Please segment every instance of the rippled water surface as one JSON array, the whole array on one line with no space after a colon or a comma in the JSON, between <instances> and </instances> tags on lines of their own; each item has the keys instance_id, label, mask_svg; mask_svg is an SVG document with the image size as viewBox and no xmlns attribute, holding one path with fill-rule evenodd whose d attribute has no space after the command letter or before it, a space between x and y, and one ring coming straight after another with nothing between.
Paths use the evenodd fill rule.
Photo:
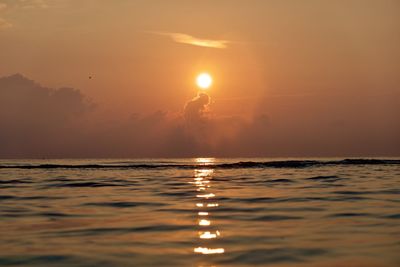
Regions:
<instances>
[{"instance_id":1,"label":"rippled water surface","mask_svg":"<svg viewBox=\"0 0 400 267\"><path fill-rule=\"evenodd\" d=\"M190 159L178 160L157 160L0 160L0 265L43 266L234 266L400 266L400 159L351 160L333 159L290 160L286 159Z\"/></svg>"}]
</instances>

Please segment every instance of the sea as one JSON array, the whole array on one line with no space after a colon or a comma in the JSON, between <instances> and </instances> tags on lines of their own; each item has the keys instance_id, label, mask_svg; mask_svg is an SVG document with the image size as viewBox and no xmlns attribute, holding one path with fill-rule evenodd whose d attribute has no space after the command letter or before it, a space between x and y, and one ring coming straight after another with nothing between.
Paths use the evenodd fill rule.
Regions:
<instances>
[{"instance_id":1,"label":"sea","mask_svg":"<svg viewBox=\"0 0 400 267\"><path fill-rule=\"evenodd\" d=\"M182 266L205 267L250 266L337 266L362 267L400 266L400 158L194 158L190 159L116 159L0 160L0 266Z\"/></svg>"}]
</instances>

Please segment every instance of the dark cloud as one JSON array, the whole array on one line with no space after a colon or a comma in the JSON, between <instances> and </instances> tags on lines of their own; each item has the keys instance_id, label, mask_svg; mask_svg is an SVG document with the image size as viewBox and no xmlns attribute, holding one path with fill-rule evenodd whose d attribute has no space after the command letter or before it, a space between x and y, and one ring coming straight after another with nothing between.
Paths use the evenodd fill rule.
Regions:
<instances>
[{"instance_id":1,"label":"dark cloud","mask_svg":"<svg viewBox=\"0 0 400 267\"><path fill-rule=\"evenodd\" d=\"M63 143L67 143L70 137L68 134L76 133L77 118L89 111L93 106L84 96L80 91L70 88L51 89L42 86L30 80L19 74L11 75L0 79L0 147L2 147L1 156L33 156L39 153L47 154L47 152L60 147Z\"/></svg>"},{"instance_id":2,"label":"dark cloud","mask_svg":"<svg viewBox=\"0 0 400 267\"><path fill-rule=\"evenodd\" d=\"M22 124L30 124L43 127L48 126L52 127L63 124L70 119L85 112L91 108L90 102L82 95L80 91L70 88L51 89L43 87L19 74L17 74L0 79L0 114L2 122Z\"/></svg>"},{"instance_id":3,"label":"dark cloud","mask_svg":"<svg viewBox=\"0 0 400 267\"><path fill-rule=\"evenodd\" d=\"M189 123L195 122L196 123L204 120L205 116L205 113L210 102L210 98L207 94L203 93L198 93L200 94L188 102L185 106L184 110L184 114L185 120Z\"/></svg>"}]
</instances>

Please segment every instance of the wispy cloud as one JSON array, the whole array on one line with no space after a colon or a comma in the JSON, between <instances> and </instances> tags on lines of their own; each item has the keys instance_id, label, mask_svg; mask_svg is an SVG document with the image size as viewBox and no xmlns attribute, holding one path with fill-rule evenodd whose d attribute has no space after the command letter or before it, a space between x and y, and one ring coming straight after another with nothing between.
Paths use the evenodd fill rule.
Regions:
<instances>
[{"instance_id":1,"label":"wispy cloud","mask_svg":"<svg viewBox=\"0 0 400 267\"><path fill-rule=\"evenodd\" d=\"M0 11L5 10L7 8L7 4L5 3L1 3L0 1Z\"/></svg>"},{"instance_id":2,"label":"wispy cloud","mask_svg":"<svg viewBox=\"0 0 400 267\"><path fill-rule=\"evenodd\" d=\"M1 18L0 19L0 30L3 29L9 28L12 27L12 24L5 20Z\"/></svg>"},{"instance_id":3,"label":"wispy cloud","mask_svg":"<svg viewBox=\"0 0 400 267\"><path fill-rule=\"evenodd\" d=\"M0 30L12 27L12 24L7 21L4 19L0 17ZM8 7L6 3L1 3L0 1L0 12L4 10Z\"/></svg>"},{"instance_id":4,"label":"wispy cloud","mask_svg":"<svg viewBox=\"0 0 400 267\"><path fill-rule=\"evenodd\" d=\"M49 7L46 1L44 0L19 0L20 7L27 9L38 8L47 8Z\"/></svg>"},{"instance_id":5,"label":"wispy cloud","mask_svg":"<svg viewBox=\"0 0 400 267\"><path fill-rule=\"evenodd\" d=\"M186 34L182 33L160 32L148 32L150 33L158 35L170 37L172 40L178 43L188 44L191 45L203 47L214 48L222 49L227 48L230 41L226 40L221 40L203 39L199 38Z\"/></svg>"}]
</instances>

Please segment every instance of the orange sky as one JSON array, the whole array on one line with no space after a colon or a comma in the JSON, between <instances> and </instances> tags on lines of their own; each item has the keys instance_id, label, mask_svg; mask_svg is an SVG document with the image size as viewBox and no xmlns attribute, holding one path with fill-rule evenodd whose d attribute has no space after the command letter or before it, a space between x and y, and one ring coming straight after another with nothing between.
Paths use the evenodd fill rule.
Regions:
<instances>
[{"instance_id":1,"label":"orange sky","mask_svg":"<svg viewBox=\"0 0 400 267\"><path fill-rule=\"evenodd\" d=\"M400 3L394 0L370 1L271 1L207 0L199 1L169 0L121 1L99 0L0 0L0 78L18 72L48 88L73 87L97 104L94 112L113 120L123 119L134 114L144 116L160 110L175 117L184 112L185 104L198 93L193 80L200 71L207 71L214 76L214 85L208 93L211 99L207 115L217 119L238 117L252 127L252 135L239 140L246 148L227 146L203 151L207 153L263 155L273 147L274 154L279 155L279 145L273 146L275 137L281 145L288 140L300 139L295 152L283 146L284 155L321 154L329 148L332 154L400 154L399 140L400 128L398 117L400 113ZM223 41L223 48L207 47L182 43L182 39L189 40ZM217 135L223 140L225 134L232 137L244 128L238 125L219 129ZM253 125L260 116L268 119L267 134ZM260 139L269 138L256 146L256 152L243 139L253 139L255 133ZM335 146L344 146L356 140L360 142L351 149L336 150ZM358 136L368 132L364 140Z\"/></svg>"}]
</instances>

